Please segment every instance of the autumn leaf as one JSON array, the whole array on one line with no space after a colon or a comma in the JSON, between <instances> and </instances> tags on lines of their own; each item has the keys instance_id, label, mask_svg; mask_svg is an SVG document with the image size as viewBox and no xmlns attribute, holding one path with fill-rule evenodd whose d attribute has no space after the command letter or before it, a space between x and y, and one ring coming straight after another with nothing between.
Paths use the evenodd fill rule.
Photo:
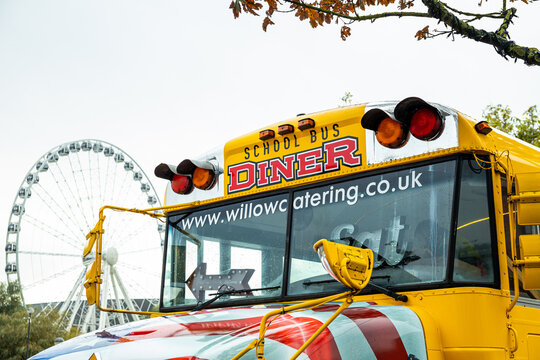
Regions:
<instances>
[{"instance_id":1,"label":"autumn leaf","mask_svg":"<svg viewBox=\"0 0 540 360\"><path fill-rule=\"evenodd\" d=\"M341 29L341 37L344 42L347 38L347 37L351 35L351 29L347 26L343 26Z\"/></svg>"},{"instance_id":2,"label":"autumn leaf","mask_svg":"<svg viewBox=\"0 0 540 360\"><path fill-rule=\"evenodd\" d=\"M265 32L266 32L268 24L269 25L274 25L274 22L268 17L266 17L263 22L262 27Z\"/></svg>"},{"instance_id":3,"label":"autumn leaf","mask_svg":"<svg viewBox=\"0 0 540 360\"><path fill-rule=\"evenodd\" d=\"M229 8L232 9L234 18L238 18L241 11L241 9L239 5L239 1L238 0L236 1L232 1Z\"/></svg>"},{"instance_id":4,"label":"autumn leaf","mask_svg":"<svg viewBox=\"0 0 540 360\"><path fill-rule=\"evenodd\" d=\"M424 28L418 31L415 35L415 36L417 39L418 40L427 39L427 35L429 35L429 26L425 26Z\"/></svg>"},{"instance_id":5,"label":"autumn leaf","mask_svg":"<svg viewBox=\"0 0 540 360\"><path fill-rule=\"evenodd\" d=\"M410 1L404 0L399 0L399 4L398 7L400 10L404 10L410 8L414 5L414 0L408 0Z\"/></svg>"}]
</instances>

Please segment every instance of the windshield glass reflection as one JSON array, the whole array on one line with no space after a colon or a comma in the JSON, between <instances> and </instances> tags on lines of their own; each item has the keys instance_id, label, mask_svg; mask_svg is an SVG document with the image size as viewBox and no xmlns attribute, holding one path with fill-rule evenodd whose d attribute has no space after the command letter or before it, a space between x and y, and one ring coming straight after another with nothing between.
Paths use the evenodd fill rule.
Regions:
<instances>
[{"instance_id":1,"label":"windshield glass reflection","mask_svg":"<svg viewBox=\"0 0 540 360\"><path fill-rule=\"evenodd\" d=\"M291 255L290 274L288 290L289 294L301 294L306 292L335 290L340 287L323 269L316 254L312 249L313 244L322 238L352 246L371 248L375 256L372 280L377 284L385 286L442 281L446 273L450 236L450 223L455 173L455 161L449 161L339 183L296 192L294 193L291 244Z\"/></svg>"}]
</instances>

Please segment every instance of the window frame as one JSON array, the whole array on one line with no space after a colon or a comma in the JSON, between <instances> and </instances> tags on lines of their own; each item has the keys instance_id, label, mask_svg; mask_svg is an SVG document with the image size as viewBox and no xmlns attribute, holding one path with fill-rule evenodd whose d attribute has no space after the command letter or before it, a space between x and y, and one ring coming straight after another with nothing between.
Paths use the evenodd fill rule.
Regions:
<instances>
[{"instance_id":1,"label":"window frame","mask_svg":"<svg viewBox=\"0 0 540 360\"><path fill-rule=\"evenodd\" d=\"M287 223L285 229L285 242L283 277L280 296L239 299L214 303L207 308L216 308L251 305L267 303L296 301L321 297L337 293L342 290L313 293L287 295L290 270L291 240L293 208L293 196L295 192L312 189L322 186L328 186L356 179L384 174L417 167L451 161L455 161L454 189L451 204L450 218L451 229L449 243L449 255L445 278L443 281L430 283L389 286L390 290L403 292L439 289L455 287L479 287L500 289L500 274L496 234L493 185L492 171L485 170L486 187L488 206L491 246L494 275L494 281L489 283L483 282L458 282L453 280L454 263L459 205L459 198L461 191L461 184L462 168L465 161L475 161L473 156L469 154L457 154L443 157L372 170L295 187L288 187L266 192L221 201L201 206L168 213L166 220L166 231L164 245L159 305L160 311L165 313L183 311L188 311L194 308L194 304L171 307L163 307L163 296L165 285L165 275L169 236L169 221L171 217L231 205L238 204L254 200L259 200L273 196L287 194L288 203L287 216ZM377 293L368 289L364 289L361 295Z\"/></svg>"}]
</instances>

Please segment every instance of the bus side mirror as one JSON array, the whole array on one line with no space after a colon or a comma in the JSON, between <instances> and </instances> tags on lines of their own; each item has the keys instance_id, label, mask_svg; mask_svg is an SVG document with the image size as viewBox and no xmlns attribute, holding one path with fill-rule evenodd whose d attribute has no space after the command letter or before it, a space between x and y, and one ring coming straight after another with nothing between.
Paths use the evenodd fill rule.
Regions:
<instances>
[{"instance_id":1,"label":"bus side mirror","mask_svg":"<svg viewBox=\"0 0 540 360\"><path fill-rule=\"evenodd\" d=\"M363 249L332 242L325 239L322 239L314 244L314 249L318 254L321 262L326 271L335 279L351 289L361 290L369 283L373 269L373 253L371 249Z\"/></svg>"},{"instance_id":2,"label":"bus side mirror","mask_svg":"<svg viewBox=\"0 0 540 360\"><path fill-rule=\"evenodd\" d=\"M522 271L523 289L528 290L540 290L540 235L536 234L537 235L519 235L519 243L521 256L521 260L517 260L522 264Z\"/></svg>"},{"instance_id":3,"label":"bus side mirror","mask_svg":"<svg viewBox=\"0 0 540 360\"><path fill-rule=\"evenodd\" d=\"M517 219L519 225L540 225L540 173L536 172L537 173L522 173L516 174L516 190L517 194L513 197L516 202L517 200Z\"/></svg>"},{"instance_id":4,"label":"bus side mirror","mask_svg":"<svg viewBox=\"0 0 540 360\"><path fill-rule=\"evenodd\" d=\"M89 306L96 303L97 295L97 282L101 283L103 281L98 277L97 270L97 260L93 260L92 264L86 274L86 280L84 284L86 291L86 295L87 301Z\"/></svg>"}]
</instances>

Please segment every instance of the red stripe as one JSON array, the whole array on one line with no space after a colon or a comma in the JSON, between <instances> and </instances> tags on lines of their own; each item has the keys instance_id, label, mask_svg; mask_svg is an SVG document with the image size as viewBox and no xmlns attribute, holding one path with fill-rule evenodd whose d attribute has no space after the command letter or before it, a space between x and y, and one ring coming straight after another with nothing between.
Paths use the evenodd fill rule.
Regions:
<instances>
[{"instance_id":1,"label":"red stripe","mask_svg":"<svg viewBox=\"0 0 540 360\"><path fill-rule=\"evenodd\" d=\"M407 352L400 336L392 321L382 313L374 309L365 307L357 307L351 308L349 307L342 312L342 314L352 320L361 331L369 344L378 360L406 360L408 356ZM336 311L339 305L323 305L312 310L317 311Z\"/></svg>"},{"instance_id":2,"label":"red stripe","mask_svg":"<svg viewBox=\"0 0 540 360\"><path fill-rule=\"evenodd\" d=\"M261 317L252 317L252 318L205 322L189 323L172 323L163 325L151 330L142 330L136 331L116 341L118 343L154 338L161 338L190 335L208 336L212 335L247 336L257 336L259 331ZM266 332L265 337L296 349L300 348L323 323L319 320L308 317L293 317L285 313L272 322ZM312 360L342 360L332 334L329 330L325 329L310 345L304 352Z\"/></svg>"},{"instance_id":3,"label":"red stripe","mask_svg":"<svg viewBox=\"0 0 540 360\"><path fill-rule=\"evenodd\" d=\"M308 317L295 317L285 314L273 321L266 333L265 338L271 339L298 350L313 334L323 323L316 319ZM312 360L342 360L339 350L331 332L327 328L303 351Z\"/></svg>"},{"instance_id":4,"label":"red stripe","mask_svg":"<svg viewBox=\"0 0 540 360\"><path fill-rule=\"evenodd\" d=\"M379 311L369 308L358 308L348 308L342 314L352 319L364 335L378 360L391 359L399 360L401 359L406 360L408 356L407 352L400 336L392 321Z\"/></svg>"}]
</instances>

